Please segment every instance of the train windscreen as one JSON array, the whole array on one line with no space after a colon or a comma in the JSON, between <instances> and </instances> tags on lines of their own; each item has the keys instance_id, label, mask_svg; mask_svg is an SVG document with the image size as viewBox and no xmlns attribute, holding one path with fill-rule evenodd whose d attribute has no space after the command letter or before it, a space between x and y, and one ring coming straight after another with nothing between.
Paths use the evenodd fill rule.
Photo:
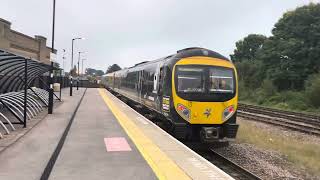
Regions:
<instances>
[{"instance_id":1,"label":"train windscreen","mask_svg":"<svg viewBox=\"0 0 320 180\"><path fill-rule=\"evenodd\" d=\"M178 92L205 92L205 83L204 69L202 68L183 67L179 67L178 70Z\"/></svg>"},{"instance_id":2,"label":"train windscreen","mask_svg":"<svg viewBox=\"0 0 320 180\"><path fill-rule=\"evenodd\" d=\"M182 98L187 100L202 101L225 101L230 99L234 97L236 89L235 74L234 70L232 68L228 68L216 66L200 65L177 65L175 73L175 81L176 93Z\"/></svg>"},{"instance_id":3,"label":"train windscreen","mask_svg":"<svg viewBox=\"0 0 320 180\"><path fill-rule=\"evenodd\" d=\"M233 79L234 79L233 75L233 71L230 69L223 69L214 67L210 67L212 68L209 68L209 91L212 93L218 92L219 93L234 93L234 88Z\"/></svg>"}]
</instances>

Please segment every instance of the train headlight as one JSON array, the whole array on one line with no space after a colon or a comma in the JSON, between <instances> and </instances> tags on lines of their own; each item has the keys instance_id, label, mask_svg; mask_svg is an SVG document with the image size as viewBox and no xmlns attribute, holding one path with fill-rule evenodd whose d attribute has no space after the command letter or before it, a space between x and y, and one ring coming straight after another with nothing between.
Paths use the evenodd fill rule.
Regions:
<instances>
[{"instance_id":1,"label":"train headlight","mask_svg":"<svg viewBox=\"0 0 320 180\"><path fill-rule=\"evenodd\" d=\"M235 112L234 106L232 105L228 107L223 111L223 116L222 114L223 118L223 121L225 121L229 119Z\"/></svg>"},{"instance_id":2,"label":"train headlight","mask_svg":"<svg viewBox=\"0 0 320 180\"><path fill-rule=\"evenodd\" d=\"M178 104L177 109L181 115L188 119L189 121L190 117L190 110L188 108L181 104Z\"/></svg>"}]
</instances>

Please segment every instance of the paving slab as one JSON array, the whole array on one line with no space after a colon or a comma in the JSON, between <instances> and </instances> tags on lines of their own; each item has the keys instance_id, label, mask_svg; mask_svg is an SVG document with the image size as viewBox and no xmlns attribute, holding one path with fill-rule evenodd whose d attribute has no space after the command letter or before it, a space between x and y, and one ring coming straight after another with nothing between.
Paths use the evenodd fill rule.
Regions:
<instances>
[{"instance_id":1,"label":"paving slab","mask_svg":"<svg viewBox=\"0 0 320 180\"><path fill-rule=\"evenodd\" d=\"M72 122L69 130L61 150L57 157L50 174L49 179L57 180L72 179L130 179L130 180L141 179L233 179L231 177L175 139L150 121L138 113L104 89L88 89L81 103L77 112L72 121L70 121L73 114L84 90L75 91L74 97L65 97L64 102L54 110L54 115L48 115L23 136L14 143L0 153L0 179L18 180L25 179L40 179L42 174L50 159L60 140L69 122Z\"/></svg>"},{"instance_id":2,"label":"paving slab","mask_svg":"<svg viewBox=\"0 0 320 180\"><path fill-rule=\"evenodd\" d=\"M40 179L41 175L57 145L63 132L65 129L80 99L84 92L84 88L80 88L79 91L74 90L74 95L70 97L67 90L62 91L63 93L63 103L62 103L54 109L54 114L45 116L42 120L37 123L30 129L21 136L15 140L16 141L3 149L0 154L0 179L11 180L29 180Z\"/></svg>"},{"instance_id":3,"label":"paving slab","mask_svg":"<svg viewBox=\"0 0 320 180\"><path fill-rule=\"evenodd\" d=\"M155 149L151 151L150 156L156 156L157 152L155 151L160 151L165 154L166 158L174 162L174 164L180 168L191 179L234 179L211 163L190 149L150 121L114 96L109 92L103 89L103 93L107 97L107 101L113 102L106 104L111 104L115 110L120 109L123 117L126 121L131 121L149 140L158 148L152 148ZM164 175L170 168L162 168L161 166L166 164L157 163L157 165ZM157 161L157 157L154 157L154 160ZM162 160L158 161L161 162Z\"/></svg>"},{"instance_id":4,"label":"paving slab","mask_svg":"<svg viewBox=\"0 0 320 180\"><path fill-rule=\"evenodd\" d=\"M113 114L104 103L97 89L88 89L76 115L67 137L52 171L49 179L54 180L75 179L79 180L86 179L121 179L125 180L144 179L157 179L151 168L140 154L135 145L121 127ZM114 138L111 144L119 146L111 149L115 150L121 146L123 146L123 138L127 142L131 150L126 149L126 151L107 151L105 142L105 138ZM120 137L122 140L118 141Z\"/></svg>"}]
</instances>

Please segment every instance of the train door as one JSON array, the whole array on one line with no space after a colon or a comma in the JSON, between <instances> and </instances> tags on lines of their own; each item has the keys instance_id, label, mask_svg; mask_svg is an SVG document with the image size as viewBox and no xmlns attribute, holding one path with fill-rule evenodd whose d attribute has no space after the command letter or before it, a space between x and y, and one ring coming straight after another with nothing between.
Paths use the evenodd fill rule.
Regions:
<instances>
[{"instance_id":1,"label":"train door","mask_svg":"<svg viewBox=\"0 0 320 180\"><path fill-rule=\"evenodd\" d=\"M160 65L159 63L155 71L153 81L153 90L152 92L155 96L154 97L156 96L158 88L159 88L159 81L160 69Z\"/></svg>"},{"instance_id":2,"label":"train door","mask_svg":"<svg viewBox=\"0 0 320 180\"><path fill-rule=\"evenodd\" d=\"M142 93L143 87L143 81L144 75L143 70L139 71L138 72L138 89L137 87L138 93L137 91L138 94L139 102L141 102Z\"/></svg>"},{"instance_id":3,"label":"train door","mask_svg":"<svg viewBox=\"0 0 320 180\"><path fill-rule=\"evenodd\" d=\"M162 97L163 93L163 87L164 73L163 67L160 68L159 79L158 94L159 95L161 95Z\"/></svg>"},{"instance_id":4,"label":"train door","mask_svg":"<svg viewBox=\"0 0 320 180\"><path fill-rule=\"evenodd\" d=\"M163 80L164 74L163 67L160 67L157 78L157 82L156 95L155 93L156 97L155 99L156 109L160 111L161 111L162 104L163 92Z\"/></svg>"},{"instance_id":5,"label":"train door","mask_svg":"<svg viewBox=\"0 0 320 180\"><path fill-rule=\"evenodd\" d=\"M112 88L115 89L115 73L113 73L113 82L112 80L113 84L112 82Z\"/></svg>"}]
</instances>

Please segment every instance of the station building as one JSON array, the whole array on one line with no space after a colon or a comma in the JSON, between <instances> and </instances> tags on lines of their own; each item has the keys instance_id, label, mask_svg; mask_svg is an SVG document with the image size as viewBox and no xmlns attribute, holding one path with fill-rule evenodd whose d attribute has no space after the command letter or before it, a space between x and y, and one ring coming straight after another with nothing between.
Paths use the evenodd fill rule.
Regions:
<instances>
[{"instance_id":1,"label":"station building","mask_svg":"<svg viewBox=\"0 0 320 180\"><path fill-rule=\"evenodd\" d=\"M37 60L43 63L50 64L50 56L51 48L46 46L46 41L47 41L46 37L44 37L39 35L35 35L35 37L31 37L20 32L11 29L11 22L8 21L4 19L0 18L0 49L18 55L36 60ZM56 55L56 51L55 49L55 53Z\"/></svg>"}]
</instances>

